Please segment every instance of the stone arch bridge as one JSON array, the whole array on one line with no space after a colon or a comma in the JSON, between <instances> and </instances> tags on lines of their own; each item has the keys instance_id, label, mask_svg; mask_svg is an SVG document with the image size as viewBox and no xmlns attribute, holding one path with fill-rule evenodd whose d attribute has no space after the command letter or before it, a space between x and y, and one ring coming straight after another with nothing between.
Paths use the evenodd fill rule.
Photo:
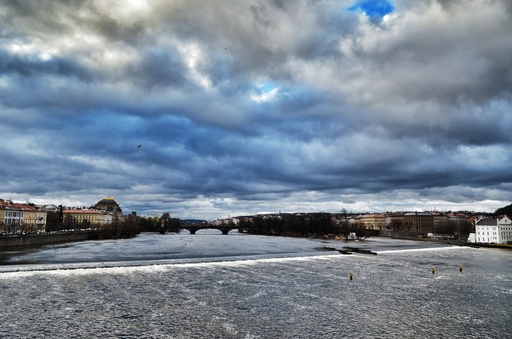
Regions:
<instances>
[{"instance_id":1,"label":"stone arch bridge","mask_svg":"<svg viewBox=\"0 0 512 339\"><path fill-rule=\"evenodd\" d=\"M221 225L201 224L197 224L193 223L189 224L183 223L178 227L172 227L174 228L169 227L165 228L164 231L177 232L181 230L188 230L192 234L196 234L197 231L207 229L216 229L220 231L226 235L232 230L239 230L239 232L246 233L249 231L253 230L253 228L241 227L234 224L228 225Z\"/></svg>"}]
</instances>

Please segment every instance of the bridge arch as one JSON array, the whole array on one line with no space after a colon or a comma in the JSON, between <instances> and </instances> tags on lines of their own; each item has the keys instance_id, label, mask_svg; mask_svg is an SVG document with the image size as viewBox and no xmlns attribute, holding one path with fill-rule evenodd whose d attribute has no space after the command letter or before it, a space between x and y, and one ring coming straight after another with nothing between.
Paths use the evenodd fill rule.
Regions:
<instances>
[{"instance_id":1,"label":"bridge arch","mask_svg":"<svg viewBox=\"0 0 512 339\"><path fill-rule=\"evenodd\" d=\"M181 230L188 230L191 235L196 234L197 231L201 230L210 229L214 229L219 230L222 234L226 235L233 230L237 230L242 233L247 232L253 228L241 228L235 224L227 225L219 225L197 224L191 224L183 223L179 227L170 228L166 228L164 232L167 231L174 232L178 232Z\"/></svg>"},{"instance_id":2,"label":"bridge arch","mask_svg":"<svg viewBox=\"0 0 512 339\"><path fill-rule=\"evenodd\" d=\"M207 229L215 229L221 231L222 235L227 235L231 230L238 229L238 227L224 226L188 226L186 227L182 227L182 229L186 229L187 230L192 234L196 234L197 231Z\"/></svg>"}]
</instances>

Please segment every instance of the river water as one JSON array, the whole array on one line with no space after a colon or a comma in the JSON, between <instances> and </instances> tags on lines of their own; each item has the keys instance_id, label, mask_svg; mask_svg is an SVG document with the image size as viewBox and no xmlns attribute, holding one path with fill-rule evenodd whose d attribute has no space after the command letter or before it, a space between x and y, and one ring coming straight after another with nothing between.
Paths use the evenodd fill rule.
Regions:
<instances>
[{"instance_id":1,"label":"river water","mask_svg":"<svg viewBox=\"0 0 512 339\"><path fill-rule=\"evenodd\" d=\"M512 251L498 249L457 247L435 243L410 241L376 237L359 242L246 235L233 232L222 236L214 231L202 231L195 235L183 234L142 234L132 239L82 242L47 246L33 250L2 253L0 271L0 338L491 338L510 338L512 331ZM321 251L322 246L340 248L347 245L375 251L377 255L361 254L343 255L335 251Z\"/></svg>"}]
</instances>

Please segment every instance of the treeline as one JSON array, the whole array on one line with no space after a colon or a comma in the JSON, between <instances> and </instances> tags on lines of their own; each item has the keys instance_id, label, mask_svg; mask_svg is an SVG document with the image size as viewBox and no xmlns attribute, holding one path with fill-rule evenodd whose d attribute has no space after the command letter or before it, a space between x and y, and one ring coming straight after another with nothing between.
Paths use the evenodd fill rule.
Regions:
<instances>
[{"instance_id":1,"label":"treeline","mask_svg":"<svg viewBox=\"0 0 512 339\"><path fill-rule=\"evenodd\" d=\"M139 222L140 224L141 232L160 232L165 231L178 232L181 228L181 224L180 219L175 218L171 218L168 212L162 214L162 216L158 218L140 218Z\"/></svg>"},{"instance_id":2,"label":"treeline","mask_svg":"<svg viewBox=\"0 0 512 339\"><path fill-rule=\"evenodd\" d=\"M466 236L475 231L475 227L472 223L467 220L448 220L445 225L440 225L434 232L440 234L455 235L462 235Z\"/></svg>"},{"instance_id":3,"label":"treeline","mask_svg":"<svg viewBox=\"0 0 512 339\"><path fill-rule=\"evenodd\" d=\"M312 213L308 214L282 214L274 216L256 216L252 218L242 218L239 224L240 228L245 230L249 233L263 235L274 235L299 237L320 236L348 236L350 232L356 232L358 236L367 236L374 235L371 230L356 228L351 225L346 221L334 222L329 213Z\"/></svg>"},{"instance_id":4,"label":"treeline","mask_svg":"<svg viewBox=\"0 0 512 339\"><path fill-rule=\"evenodd\" d=\"M129 215L124 217L121 215L114 215L112 224L102 225L100 226L91 224L87 221L81 222L77 222L71 219L65 219L61 220L61 215L57 212L53 213L48 213L47 220L46 231L49 232L71 230L94 230L95 234L94 238L101 239L107 239L128 238L133 237L141 232L141 225L145 219L134 215Z\"/></svg>"},{"instance_id":5,"label":"treeline","mask_svg":"<svg viewBox=\"0 0 512 339\"><path fill-rule=\"evenodd\" d=\"M508 215L508 216L512 215L512 204L498 209L494 212L495 216Z\"/></svg>"},{"instance_id":6,"label":"treeline","mask_svg":"<svg viewBox=\"0 0 512 339\"><path fill-rule=\"evenodd\" d=\"M130 238L135 236L141 232L140 221L144 218L141 218L135 215L130 215L126 217L121 219L115 218L112 224L104 225L98 230L98 239L109 239Z\"/></svg>"},{"instance_id":7,"label":"treeline","mask_svg":"<svg viewBox=\"0 0 512 339\"><path fill-rule=\"evenodd\" d=\"M70 218L62 218L58 211L53 213L48 213L46 229L47 232L70 230L82 230L95 229L97 234L96 238L101 239L111 239L132 237L142 232L161 232L164 230L178 232L181 228L181 223L179 219L170 217L169 213L165 213L160 217L141 217L134 214L122 216L121 214L115 214L113 220L112 224L97 226L99 225L91 225L88 221L81 222L77 222Z\"/></svg>"}]
</instances>

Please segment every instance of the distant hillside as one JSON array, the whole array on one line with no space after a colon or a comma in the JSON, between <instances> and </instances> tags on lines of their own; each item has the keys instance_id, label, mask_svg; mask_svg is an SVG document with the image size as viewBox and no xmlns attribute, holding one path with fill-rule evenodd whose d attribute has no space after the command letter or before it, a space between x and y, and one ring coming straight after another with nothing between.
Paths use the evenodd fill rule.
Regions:
<instances>
[{"instance_id":1,"label":"distant hillside","mask_svg":"<svg viewBox=\"0 0 512 339\"><path fill-rule=\"evenodd\" d=\"M509 205L501 208L500 208L495 211L495 215L505 215L512 216L512 204Z\"/></svg>"}]
</instances>

